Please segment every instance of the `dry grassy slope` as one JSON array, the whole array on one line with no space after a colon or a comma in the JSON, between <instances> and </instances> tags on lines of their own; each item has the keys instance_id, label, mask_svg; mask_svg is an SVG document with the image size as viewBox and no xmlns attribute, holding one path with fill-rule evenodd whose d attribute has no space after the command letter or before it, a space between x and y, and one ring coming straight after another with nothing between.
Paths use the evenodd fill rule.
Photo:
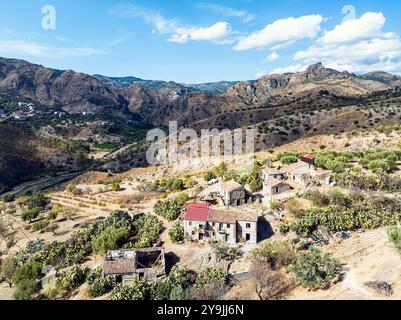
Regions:
<instances>
[{"instance_id":1,"label":"dry grassy slope","mask_svg":"<svg viewBox=\"0 0 401 320\"><path fill-rule=\"evenodd\" d=\"M4 190L6 186L13 185L33 178L47 170L57 169L64 171L75 167L76 162L73 156L53 146L48 145L45 141L32 134L29 130L15 127L8 125L0 124L0 193Z\"/></svg>"}]
</instances>

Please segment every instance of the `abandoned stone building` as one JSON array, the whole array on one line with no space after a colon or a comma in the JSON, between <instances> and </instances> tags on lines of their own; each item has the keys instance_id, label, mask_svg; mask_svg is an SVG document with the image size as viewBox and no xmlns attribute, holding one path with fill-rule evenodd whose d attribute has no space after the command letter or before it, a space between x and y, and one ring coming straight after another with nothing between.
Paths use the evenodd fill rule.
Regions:
<instances>
[{"instance_id":1,"label":"abandoned stone building","mask_svg":"<svg viewBox=\"0 0 401 320\"><path fill-rule=\"evenodd\" d=\"M221 183L221 188L220 195L222 198L224 205L229 206L237 207L238 206L244 205L252 201L252 196L242 185L232 179L231 181Z\"/></svg>"},{"instance_id":2,"label":"abandoned stone building","mask_svg":"<svg viewBox=\"0 0 401 320\"><path fill-rule=\"evenodd\" d=\"M271 195L276 195L281 194L290 190L291 190L291 186L286 183L283 181L275 179L270 179L266 180L263 186L263 191L266 192Z\"/></svg>"},{"instance_id":3,"label":"abandoned stone building","mask_svg":"<svg viewBox=\"0 0 401 320\"><path fill-rule=\"evenodd\" d=\"M126 250L116 250L108 252L103 263L103 272L104 276L111 276L117 283L128 282L136 278L140 278L145 277L151 280L162 278L166 275L165 262L165 253L163 248L150 248L146 249Z\"/></svg>"},{"instance_id":4,"label":"abandoned stone building","mask_svg":"<svg viewBox=\"0 0 401 320\"><path fill-rule=\"evenodd\" d=\"M243 242L251 244L256 244L258 241L257 233L259 216L257 214L243 211L221 210L214 209L207 204L201 203L187 204L186 213L184 217L184 231L189 236L192 241L223 241L232 244Z\"/></svg>"},{"instance_id":5,"label":"abandoned stone building","mask_svg":"<svg viewBox=\"0 0 401 320\"><path fill-rule=\"evenodd\" d=\"M272 196L284 193L291 190L290 182L299 187L305 189L316 186L329 185L331 184L330 176L330 172L325 170L317 170L315 167L315 156L306 154L301 156L299 161L293 164L277 168L268 168L263 171L264 186L262 190Z\"/></svg>"}]
</instances>

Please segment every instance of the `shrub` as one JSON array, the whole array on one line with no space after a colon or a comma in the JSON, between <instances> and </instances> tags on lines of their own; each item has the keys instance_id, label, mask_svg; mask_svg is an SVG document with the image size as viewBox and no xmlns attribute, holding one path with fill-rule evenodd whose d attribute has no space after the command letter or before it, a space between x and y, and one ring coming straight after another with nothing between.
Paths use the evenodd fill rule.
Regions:
<instances>
[{"instance_id":1,"label":"shrub","mask_svg":"<svg viewBox=\"0 0 401 320\"><path fill-rule=\"evenodd\" d=\"M180 286L173 286L171 289L169 297L169 300L175 301L184 300L184 299L186 295L186 290Z\"/></svg>"},{"instance_id":2,"label":"shrub","mask_svg":"<svg viewBox=\"0 0 401 320\"><path fill-rule=\"evenodd\" d=\"M175 199L175 201L179 207L183 207L189 199L190 199L188 194L185 192L183 192L179 194Z\"/></svg>"},{"instance_id":3,"label":"shrub","mask_svg":"<svg viewBox=\"0 0 401 320\"><path fill-rule=\"evenodd\" d=\"M380 172L382 171L386 172L389 171L389 167L387 163L385 161L379 160L373 160L369 162L367 167L368 167L369 170L371 170L376 173L376 172Z\"/></svg>"},{"instance_id":4,"label":"shrub","mask_svg":"<svg viewBox=\"0 0 401 320\"><path fill-rule=\"evenodd\" d=\"M313 248L311 250L304 252L300 252L297 256L296 262L290 266L290 270L294 278L301 286L315 290L318 289L328 289L331 285L339 280L342 272L342 264L338 259L334 258L328 253L322 253L318 250Z\"/></svg>"},{"instance_id":5,"label":"shrub","mask_svg":"<svg viewBox=\"0 0 401 320\"><path fill-rule=\"evenodd\" d=\"M150 291L149 285L145 279L135 279L130 285L118 284L112 291L110 295L110 299L113 300L123 301L126 300L146 300L149 295L149 289Z\"/></svg>"},{"instance_id":6,"label":"shrub","mask_svg":"<svg viewBox=\"0 0 401 320\"><path fill-rule=\"evenodd\" d=\"M217 177L213 171L210 171L206 172L204 176L204 180L208 182L217 178Z\"/></svg>"},{"instance_id":7,"label":"shrub","mask_svg":"<svg viewBox=\"0 0 401 320\"><path fill-rule=\"evenodd\" d=\"M196 278L195 285L196 288L200 288L206 285L211 284L224 284L227 282L228 278L228 274L227 270L217 267L213 267L215 268L208 268L201 270L198 274Z\"/></svg>"},{"instance_id":8,"label":"shrub","mask_svg":"<svg viewBox=\"0 0 401 320\"><path fill-rule=\"evenodd\" d=\"M281 208L281 203L277 200L274 199L270 201L270 208L273 210L277 210Z\"/></svg>"},{"instance_id":9,"label":"shrub","mask_svg":"<svg viewBox=\"0 0 401 320\"><path fill-rule=\"evenodd\" d=\"M395 226L390 226L387 231L388 238L390 242L392 242L397 249L398 250L401 252L401 227Z\"/></svg>"},{"instance_id":10,"label":"shrub","mask_svg":"<svg viewBox=\"0 0 401 320\"><path fill-rule=\"evenodd\" d=\"M323 193L317 190L315 191L311 191L307 193L306 193L305 197L313 202L313 204L320 207L328 205L330 202L329 198Z\"/></svg>"},{"instance_id":11,"label":"shrub","mask_svg":"<svg viewBox=\"0 0 401 320\"><path fill-rule=\"evenodd\" d=\"M36 280L41 274L41 272L43 265L35 261L31 262L17 267L13 275L13 282L17 285L21 282L27 280Z\"/></svg>"},{"instance_id":12,"label":"shrub","mask_svg":"<svg viewBox=\"0 0 401 320\"><path fill-rule=\"evenodd\" d=\"M183 198L171 199L164 201L159 201L155 204L154 209L155 213L163 217L169 221L173 221L177 219L179 216L181 212L183 206L185 202L186 197L183 196Z\"/></svg>"},{"instance_id":13,"label":"shrub","mask_svg":"<svg viewBox=\"0 0 401 320\"><path fill-rule=\"evenodd\" d=\"M9 255L3 262L0 266L0 279L8 284L10 288L12 287L13 283L13 277L15 270L18 266L18 262L15 256L16 255Z\"/></svg>"},{"instance_id":14,"label":"shrub","mask_svg":"<svg viewBox=\"0 0 401 320\"><path fill-rule=\"evenodd\" d=\"M280 161L284 158L289 157L296 157L298 160L298 154L293 152L282 152L284 153L279 153L277 156L277 160Z\"/></svg>"},{"instance_id":15,"label":"shrub","mask_svg":"<svg viewBox=\"0 0 401 320\"><path fill-rule=\"evenodd\" d=\"M35 208L27 209L22 212L22 216L20 217L24 220L22 221L27 221L31 222L38 217L40 213L40 209L36 207Z\"/></svg>"},{"instance_id":16,"label":"shrub","mask_svg":"<svg viewBox=\"0 0 401 320\"><path fill-rule=\"evenodd\" d=\"M29 209L39 208L40 210L44 209L49 202L48 198L42 193L38 192L29 197L26 203Z\"/></svg>"},{"instance_id":17,"label":"shrub","mask_svg":"<svg viewBox=\"0 0 401 320\"><path fill-rule=\"evenodd\" d=\"M117 192L118 190L119 192L121 188L120 183L115 181L115 182L112 183L112 191Z\"/></svg>"},{"instance_id":18,"label":"shrub","mask_svg":"<svg viewBox=\"0 0 401 320\"><path fill-rule=\"evenodd\" d=\"M225 242L213 242L211 246L213 251L215 255L218 260L224 259L228 259L230 260L234 259L238 256L239 252L239 248L237 247L231 247Z\"/></svg>"},{"instance_id":19,"label":"shrub","mask_svg":"<svg viewBox=\"0 0 401 320\"><path fill-rule=\"evenodd\" d=\"M346 195L339 191L332 191L328 193L328 200L330 204L340 206L347 206L349 205L351 201Z\"/></svg>"},{"instance_id":20,"label":"shrub","mask_svg":"<svg viewBox=\"0 0 401 320\"><path fill-rule=\"evenodd\" d=\"M173 191L180 191L185 189L185 184L183 180L181 179L174 179L171 184L170 190Z\"/></svg>"},{"instance_id":21,"label":"shrub","mask_svg":"<svg viewBox=\"0 0 401 320\"><path fill-rule=\"evenodd\" d=\"M298 157L296 156L285 156L280 159L280 162L285 165L293 164L294 163L298 162Z\"/></svg>"},{"instance_id":22,"label":"shrub","mask_svg":"<svg viewBox=\"0 0 401 320\"><path fill-rule=\"evenodd\" d=\"M117 249L123 246L127 240L129 236L129 231L126 227L118 228L111 226L105 230L92 240L92 247L94 252L100 254L104 254L108 251Z\"/></svg>"},{"instance_id":23,"label":"shrub","mask_svg":"<svg viewBox=\"0 0 401 320\"><path fill-rule=\"evenodd\" d=\"M161 231L161 225L159 221L155 216L149 215L142 216L134 222L134 226L136 234L135 238L135 242L133 243L133 247L138 248L144 248L152 246L153 242L157 240Z\"/></svg>"},{"instance_id":24,"label":"shrub","mask_svg":"<svg viewBox=\"0 0 401 320\"><path fill-rule=\"evenodd\" d=\"M39 291L39 285L37 280L32 279L28 279L26 280L22 280L17 286L16 290L13 295L16 300L32 300L33 296Z\"/></svg>"},{"instance_id":25,"label":"shrub","mask_svg":"<svg viewBox=\"0 0 401 320\"><path fill-rule=\"evenodd\" d=\"M86 277L89 271L88 267L84 267L79 265L74 265L74 266L67 270L60 273L58 276L57 282L59 287L64 290L68 291L72 291L80 286L86 281Z\"/></svg>"},{"instance_id":26,"label":"shrub","mask_svg":"<svg viewBox=\"0 0 401 320\"><path fill-rule=\"evenodd\" d=\"M102 277L98 278L90 285L89 294L92 297L98 297L107 294L112 291L115 286L114 282L112 278L107 276L108 277Z\"/></svg>"},{"instance_id":27,"label":"shrub","mask_svg":"<svg viewBox=\"0 0 401 320\"><path fill-rule=\"evenodd\" d=\"M48 213L47 217L45 218L48 220L53 220L57 219L58 215L58 211L52 209L52 211Z\"/></svg>"},{"instance_id":28,"label":"shrub","mask_svg":"<svg viewBox=\"0 0 401 320\"><path fill-rule=\"evenodd\" d=\"M227 164L224 162L221 163L221 164L214 169L215 174L222 179L225 179L226 173L227 175L228 168Z\"/></svg>"},{"instance_id":29,"label":"shrub","mask_svg":"<svg viewBox=\"0 0 401 320\"><path fill-rule=\"evenodd\" d=\"M7 203L14 201L15 197L12 193L7 193L2 196L2 201L6 202Z\"/></svg>"},{"instance_id":30,"label":"shrub","mask_svg":"<svg viewBox=\"0 0 401 320\"><path fill-rule=\"evenodd\" d=\"M301 207L300 201L294 197L286 202L286 208L295 218L299 218L303 216L304 211Z\"/></svg>"},{"instance_id":31,"label":"shrub","mask_svg":"<svg viewBox=\"0 0 401 320\"><path fill-rule=\"evenodd\" d=\"M150 286L150 299L153 300L169 300L172 287L169 278L167 278L157 281L153 281Z\"/></svg>"},{"instance_id":32,"label":"shrub","mask_svg":"<svg viewBox=\"0 0 401 320\"><path fill-rule=\"evenodd\" d=\"M38 292L39 288L38 281L37 281L41 274L42 266L41 264L35 261L32 261L16 268L13 274L13 281L16 286L16 290L14 293L14 298L17 300L31 300L34 294Z\"/></svg>"},{"instance_id":33,"label":"shrub","mask_svg":"<svg viewBox=\"0 0 401 320\"><path fill-rule=\"evenodd\" d=\"M195 281L194 277L190 270L186 266L182 266L177 264L178 265L174 265L170 272L169 276L172 286L184 288L184 289L187 288L192 285Z\"/></svg>"},{"instance_id":34,"label":"shrub","mask_svg":"<svg viewBox=\"0 0 401 320\"><path fill-rule=\"evenodd\" d=\"M186 189L191 184L191 180L187 179L188 185L181 179L164 179L160 180L156 180L152 183L151 187L151 191L156 192L177 191L181 191Z\"/></svg>"},{"instance_id":35,"label":"shrub","mask_svg":"<svg viewBox=\"0 0 401 320\"><path fill-rule=\"evenodd\" d=\"M273 271L282 267L286 267L291 264L295 261L295 252L293 248L288 241L280 241L276 242L268 241L262 245L258 248L254 249L251 254L253 261L262 263L267 264Z\"/></svg>"},{"instance_id":36,"label":"shrub","mask_svg":"<svg viewBox=\"0 0 401 320\"><path fill-rule=\"evenodd\" d=\"M290 231L290 227L288 225L284 224L280 224L279 228L279 232L281 235L285 235Z\"/></svg>"},{"instance_id":37,"label":"shrub","mask_svg":"<svg viewBox=\"0 0 401 320\"><path fill-rule=\"evenodd\" d=\"M184 240L184 228L182 224L178 223L169 230L169 235L171 240L176 243Z\"/></svg>"},{"instance_id":38,"label":"shrub","mask_svg":"<svg viewBox=\"0 0 401 320\"><path fill-rule=\"evenodd\" d=\"M32 225L32 229L35 233L37 231L41 231L45 229L45 228L49 226L50 222L47 220L43 220L36 222Z\"/></svg>"}]
</instances>

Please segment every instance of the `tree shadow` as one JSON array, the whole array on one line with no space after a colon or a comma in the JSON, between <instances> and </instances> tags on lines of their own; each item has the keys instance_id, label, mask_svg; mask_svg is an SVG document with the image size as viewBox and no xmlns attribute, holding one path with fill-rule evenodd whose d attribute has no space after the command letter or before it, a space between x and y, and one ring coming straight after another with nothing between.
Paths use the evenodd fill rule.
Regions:
<instances>
[{"instance_id":1,"label":"tree shadow","mask_svg":"<svg viewBox=\"0 0 401 320\"><path fill-rule=\"evenodd\" d=\"M258 236L258 241L261 242L268 239L272 237L275 233L271 225L266 219L265 217L260 217L258 220L258 226L257 230Z\"/></svg>"},{"instance_id":2,"label":"tree shadow","mask_svg":"<svg viewBox=\"0 0 401 320\"><path fill-rule=\"evenodd\" d=\"M169 252L165 254L165 262L166 274L168 275L173 267L175 265L179 263L180 262L180 258L173 252Z\"/></svg>"}]
</instances>

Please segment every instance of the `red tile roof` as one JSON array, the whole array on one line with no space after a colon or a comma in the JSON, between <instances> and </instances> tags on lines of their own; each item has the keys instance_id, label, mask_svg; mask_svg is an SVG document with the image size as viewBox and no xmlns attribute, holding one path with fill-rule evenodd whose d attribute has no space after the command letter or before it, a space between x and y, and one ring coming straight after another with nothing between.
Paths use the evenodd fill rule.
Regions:
<instances>
[{"instance_id":1,"label":"red tile roof","mask_svg":"<svg viewBox=\"0 0 401 320\"><path fill-rule=\"evenodd\" d=\"M210 207L209 204L202 203L198 204L193 203L195 204L188 204L186 208L185 220L196 221L202 221L206 222L208 220L209 216Z\"/></svg>"},{"instance_id":2,"label":"red tile roof","mask_svg":"<svg viewBox=\"0 0 401 320\"><path fill-rule=\"evenodd\" d=\"M314 156L309 154L305 154L301 156L301 157L312 160L315 160L317 158Z\"/></svg>"}]
</instances>

